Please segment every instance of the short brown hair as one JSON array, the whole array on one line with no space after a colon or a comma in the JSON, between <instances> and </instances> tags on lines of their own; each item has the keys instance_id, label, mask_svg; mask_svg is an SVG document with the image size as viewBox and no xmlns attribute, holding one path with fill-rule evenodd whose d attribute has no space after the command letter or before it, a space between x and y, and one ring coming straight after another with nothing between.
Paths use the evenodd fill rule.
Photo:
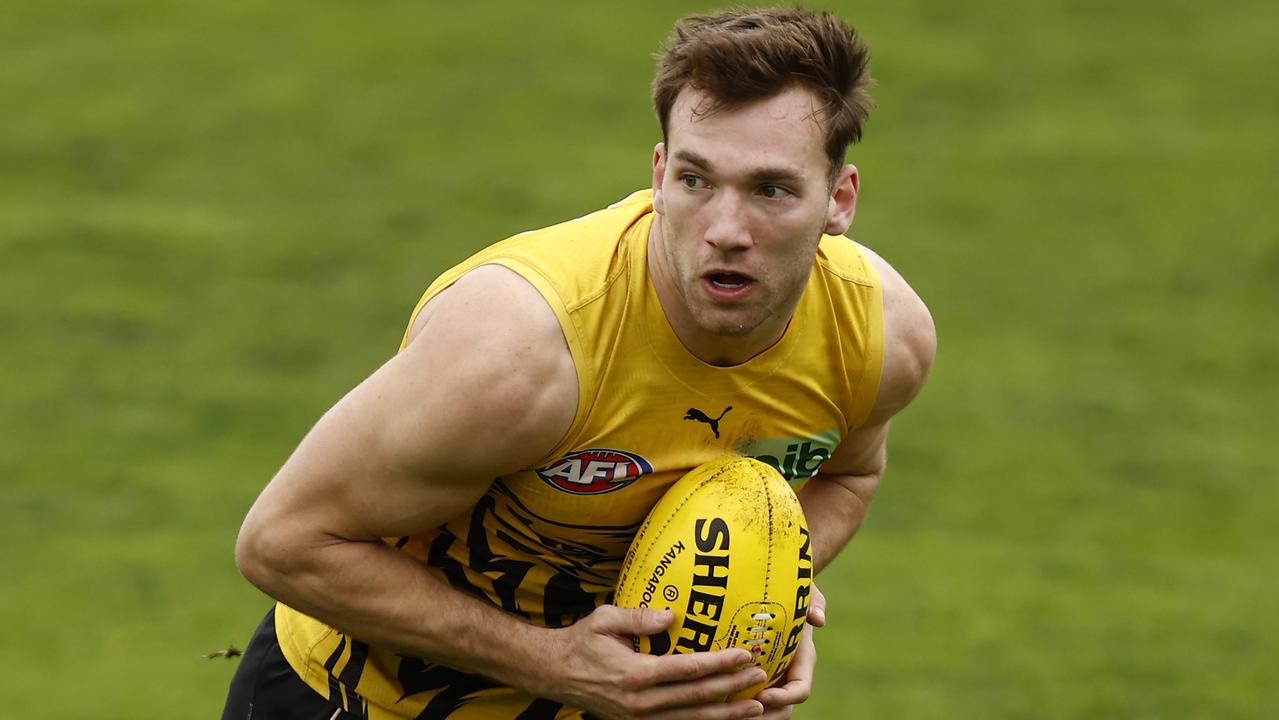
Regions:
<instances>
[{"instance_id":1,"label":"short brown hair","mask_svg":"<svg viewBox=\"0 0 1279 720\"><path fill-rule=\"evenodd\" d=\"M688 87L704 93L710 102L697 109L701 113L709 113L766 99L799 84L815 92L823 105L821 118L826 132L825 149L835 172L843 165L846 148L860 139L863 125L873 105L866 88L872 83L868 72L869 50L849 25L826 12L818 13L800 9L775 8L767 9L736 9L678 20L659 57L652 92L654 107L666 139L670 113L681 90Z\"/></svg>"}]
</instances>

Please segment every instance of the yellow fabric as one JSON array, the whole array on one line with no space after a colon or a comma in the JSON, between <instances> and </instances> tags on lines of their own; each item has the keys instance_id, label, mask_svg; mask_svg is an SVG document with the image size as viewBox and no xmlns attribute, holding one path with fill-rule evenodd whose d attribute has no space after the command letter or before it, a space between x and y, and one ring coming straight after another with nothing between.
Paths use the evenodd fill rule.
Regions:
<instances>
[{"instance_id":1,"label":"yellow fabric","mask_svg":"<svg viewBox=\"0 0 1279 720\"><path fill-rule=\"evenodd\" d=\"M842 437L865 421L874 401L882 365L883 317L880 282L860 246L843 236L823 237L809 282L784 337L764 353L734 368L709 366L688 353L666 321L647 271L647 236L653 217L650 191L641 191L606 209L566 223L514 236L481 252L435 280L414 310L413 319L429 300L477 265L499 264L519 273L538 289L557 314L576 366L580 391L576 417L562 441L537 466L497 479L475 509L422 536L386 540L426 564L440 579L540 625L567 626L608 600L632 536L664 491L691 468L727 454L756 457L777 467L796 488L814 474ZM306 682L323 694L366 710L371 718L420 717L481 720L581 717L578 712L469 675L365 645L283 605L277 607L277 630L285 656Z\"/></svg>"}]
</instances>

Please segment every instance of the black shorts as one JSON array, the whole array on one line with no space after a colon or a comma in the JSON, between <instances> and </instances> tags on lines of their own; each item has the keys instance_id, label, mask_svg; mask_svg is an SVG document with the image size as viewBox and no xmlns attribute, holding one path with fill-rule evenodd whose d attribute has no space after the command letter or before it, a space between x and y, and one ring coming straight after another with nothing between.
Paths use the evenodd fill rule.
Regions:
<instances>
[{"instance_id":1,"label":"black shorts","mask_svg":"<svg viewBox=\"0 0 1279 720\"><path fill-rule=\"evenodd\" d=\"M341 705L326 698L303 682L282 654L275 631L274 612L272 607L255 632L232 679L221 720L355 720L365 717L359 710L355 713L344 711Z\"/></svg>"}]
</instances>

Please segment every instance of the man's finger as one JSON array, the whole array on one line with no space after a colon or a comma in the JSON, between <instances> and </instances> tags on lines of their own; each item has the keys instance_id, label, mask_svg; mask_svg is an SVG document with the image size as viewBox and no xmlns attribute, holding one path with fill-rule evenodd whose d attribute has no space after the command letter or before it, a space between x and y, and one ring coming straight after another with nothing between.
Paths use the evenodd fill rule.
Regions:
<instances>
[{"instance_id":1,"label":"man's finger","mask_svg":"<svg viewBox=\"0 0 1279 720\"><path fill-rule=\"evenodd\" d=\"M766 711L757 700L747 700L730 703L714 703L693 707L682 707L660 712L646 717L650 720L743 720L749 718L758 718Z\"/></svg>"},{"instance_id":2,"label":"man's finger","mask_svg":"<svg viewBox=\"0 0 1279 720\"><path fill-rule=\"evenodd\" d=\"M714 703L722 703L727 696L765 681L767 675L762 669L752 667L730 673L720 673L689 681L669 683L655 687L651 691L650 697L654 708L682 708L687 709L693 706Z\"/></svg>"},{"instance_id":3,"label":"man's finger","mask_svg":"<svg viewBox=\"0 0 1279 720\"><path fill-rule=\"evenodd\" d=\"M650 635L660 632L669 626L673 619L673 614L668 610L656 610L648 608L632 609L621 608L611 605L601 605L591 614L595 629L602 632L620 635Z\"/></svg>"},{"instance_id":4,"label":"man's finger","mask_svg":"<svg viewBox=\"0 0 1279 720\"><path fill-rule=\"evenodd\" d=\"M694 679L735 670L751 661L752 657L750 652L741 648L731 648L719 651L672 655L656 658L655 669L653 675L655 682L674 682Z\"/></svg>"},{"instance_id":5,"label":"man's finger","mask_svg":"<svg viewBox=\"0 0 1279 720\"><path fill-rule=\"evenodd\" d=\"M768 708L782 707L799 704L806 701L811 696L811 685L807 680L793 679L783 685L761 691L757 697L760 702Z\"/></svg>"},{"instance_id":6,"label":"man's finger","mask_svg":"<svg viewBox=\"0 0 1279 720\"><path fill-rule=\"evenodd\" d=\"M826 623L825 611L826 605L826 600L824 595L814 583L811 587L811 592L810 603L807 615L807 622L816 627L824 627Z\"/></svg>"},{"instance_id":7,"label":"man's finger","mask_svg":"<svg viewBox=\"0 0 1279 720\"><path fill-rule=\"evenodd\" d=\"M758 716L757 720L788 720L792 717L794 710L794 705L781 707L765 707L764 713Z\"/></svg>"},{"instance_id":8,"label":"man's finger","mask_svg":"<svg viewBox=\"0 0 1279 720\"><path fill-rule=\"evenodd\" d=\"M787 671L786 682L779 686L761 691L756 697L768 708L781 707L805 702L811 695L813 674L816 663L816 651L811 639L812 628L804 627L804 635Z\"/></svg>"}]
</instances>

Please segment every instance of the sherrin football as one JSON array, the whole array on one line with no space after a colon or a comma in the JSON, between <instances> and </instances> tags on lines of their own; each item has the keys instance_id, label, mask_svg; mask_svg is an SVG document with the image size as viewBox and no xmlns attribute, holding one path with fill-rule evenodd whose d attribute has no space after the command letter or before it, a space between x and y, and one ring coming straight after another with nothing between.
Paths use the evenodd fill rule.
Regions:
<instances>
[{"instance_id":1,"label":"sherrin football","mask_svg":"<svg viewBox=\"0 0 1279 720\"><path fill-rule=\"evenodd\" d=\"M808 529L798 499L784 478L773 467L751 458L729 457L698 466L674 484L651 511L629 548L616 588L615 605L626 608L670 609L675 616L671 626L661 634L631 638L637 652L661 655L743 647L753 652L753 663L767 672L767 681L731 696L729 700L750 698L782 677L797 647L807 614L812 580L812 564Z\"/></svg>"}]
</instances>

